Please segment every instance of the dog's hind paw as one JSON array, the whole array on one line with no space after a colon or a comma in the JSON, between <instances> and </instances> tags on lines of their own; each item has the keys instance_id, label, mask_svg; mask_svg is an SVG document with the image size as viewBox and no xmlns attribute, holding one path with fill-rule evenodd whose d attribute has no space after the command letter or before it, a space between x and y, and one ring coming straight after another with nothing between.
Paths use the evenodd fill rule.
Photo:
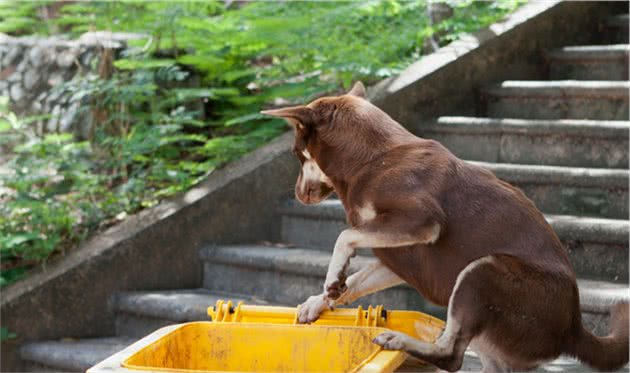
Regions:
<instances>
[{"instance_id":1,"label":"dog's hind paw","mask_svg":"<svg viewBox=\"0 0 630 373\"><path fill-rule=\"evenodd\" d=\"M372 342L383 347L386 350L405 350L408 348L409 342L412 338L407 335L403 333L397 332L385 332L375 337Z\"/></svg>"}]
</instances>

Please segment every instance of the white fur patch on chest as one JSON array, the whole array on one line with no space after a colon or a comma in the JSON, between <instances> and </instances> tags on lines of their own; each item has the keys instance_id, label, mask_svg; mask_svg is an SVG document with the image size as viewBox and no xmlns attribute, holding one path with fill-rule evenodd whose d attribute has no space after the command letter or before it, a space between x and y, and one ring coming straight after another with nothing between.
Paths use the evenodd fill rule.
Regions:
<instances>
[{"instance_id":1,"label":"white fur patch on chest","mask_svg":"<svg viewBox=\"0 0 630 373\"><path fill-rule=\"evenodd\" d=\"M439 237L441 230L441 228L439 224L434 224L431 231L431 235L427 241L427 243L432 244L436 242Z\"/></svg>"},{"instance_id":2,"label":"white fur patch on chest","mask_svg":"<svg viewBox=\"0 0 630 373\"><path fill-rule=\"evenodd\" d=\"M371 202L367 202L362 206L356 209L357 214L362 223L372 220L376 217L377 214L372 203Z\"/></svg>"}]
</instances>

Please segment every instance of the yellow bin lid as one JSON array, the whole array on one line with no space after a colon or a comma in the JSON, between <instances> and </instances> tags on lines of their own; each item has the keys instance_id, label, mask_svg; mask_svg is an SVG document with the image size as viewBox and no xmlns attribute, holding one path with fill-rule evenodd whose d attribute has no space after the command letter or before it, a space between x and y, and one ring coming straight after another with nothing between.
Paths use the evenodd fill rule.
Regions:
<instances>
[{"instance_id":1,"label":"yellow bin lid","mask_svg":"<svg viewBox=\"0 0 630 373\"><path fill-rule=\"evenodd\" d=\"M356 308L338 308L324 311L313 325L324 326L352 326L379 327L399 331L427 342L434 342L441 333L445 325L442 320L424 313L413 311L386 311L381 304L374 307L370 305L366 310L360 306ZM297 324L298 307L285 307L250 305L240 302L235 306L232 301L218 300L216 305L208 308L208 314L213 321L220 322L287 324Z\"/></svg>"}]
</instances>

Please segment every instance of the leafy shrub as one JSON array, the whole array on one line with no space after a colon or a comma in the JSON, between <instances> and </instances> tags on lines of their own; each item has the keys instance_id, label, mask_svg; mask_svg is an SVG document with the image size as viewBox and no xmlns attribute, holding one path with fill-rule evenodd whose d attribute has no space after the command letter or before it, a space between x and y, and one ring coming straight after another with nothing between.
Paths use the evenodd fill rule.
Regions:
<instances>
[{"instance_id":1,"label":"leafy shrub","mask_svg":"<svg viewBox=\"0 0 630 373\"><path fill-rule=\"evenodd\" d=\"M0 3L0 32L21 35L19 34L47 33L46 25L40 21L40 10L45 8L50 1L18 2L7 0L2 0Z\"/></svg>"}]
</instances>

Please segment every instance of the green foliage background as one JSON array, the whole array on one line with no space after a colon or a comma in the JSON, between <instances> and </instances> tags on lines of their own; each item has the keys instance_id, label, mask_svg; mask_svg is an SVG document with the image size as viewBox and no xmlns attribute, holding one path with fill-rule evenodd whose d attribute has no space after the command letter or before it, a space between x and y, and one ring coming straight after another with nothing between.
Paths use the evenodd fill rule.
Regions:
<instances>
[{"instance_id":1,"label":"green foliage background","mask_svg":"<svg viewBox=\"0 0 630 373\"><path fill-rule=\"evenodd\" d=\"M349 2L252 2L227 6L222 2L186 2L92 1L61 5L51 1L20 2L1 0L0 5L0 32L16 35L59 35L71 38L95 29L142 34L114 64L114 74L105 78L91 72L57 88L86 100L81 112L94 121L95 112L100 116L89 139L81 140L66 134L36 135L30 124L34 118L18 118L9 111L6 101L0 103L0 146L10 149L9 172L0 173L0 252L2 263L0 286L20 279L27 269L45 262L52 255L70 249L93 232L106 227L143 208L156 204L159 200L192 186L209 172L272 139L285 129L285 123L258 115L262 107L308 101L323 93L339 93L360 79L369 84L397 73L425 53L425 39L439 32L441 45L498 20L521 3L517 0L505 0L484 2L450 1L455 15L438 25L429 25L426 1L381 0Z\"/></svg>"}]
</instances>

